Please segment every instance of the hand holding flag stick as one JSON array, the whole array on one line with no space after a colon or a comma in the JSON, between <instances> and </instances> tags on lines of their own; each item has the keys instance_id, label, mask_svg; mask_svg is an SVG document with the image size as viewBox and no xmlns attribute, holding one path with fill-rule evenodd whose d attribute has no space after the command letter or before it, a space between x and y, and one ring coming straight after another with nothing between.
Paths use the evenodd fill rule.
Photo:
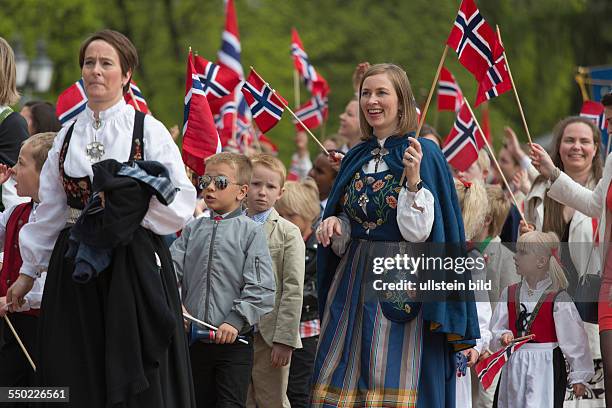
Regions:
<instances>
[{"instance_id":1,"label":"hand holding flag stick","mask_svg":"<svg viewBox=\"0 0 612 408\"><path fill-rule=\"evenodd\" d=\"M187 319L200 325L215 331L215 333L218 329L218 328L205 322L195 318L190 315L186 313L183 313L183 317ZM244 340L245 339L238 338L238 341L244 344L249 344L248 341Z\"/></svg>"},{"instance_id":2,"label":"hand holding flag stick","mask_svg":"<svg viewBox=\"0 0 612 408\"><path fill-rule=\"evenodd\" d=\"M434 92L443 66L445 61L446 56L448 51L448 45L445 45L432 85L429 92L427 100L420 118L414 139L418 139L421 130L425 122L425 120L432 98ZM404 171L400 180L400 185L403 185L406 176L406 172Z\"/></svg>"},{"instance_id":3,"label":"hand holding flag stick","mask_svg":"<svg viewBox=\"0 0 612 408\"><path fill-rule=\"evenodd\" d=\"M36 372L36 367L33 361L24 345L21 340L12 324L9 319L7 315L3 315L6 322L16 339L19 345L31 366L34 372Z\"/></svg>"},{"instance_id":4,"label":"hand holding flag stick","mask_svg":"<svg viewBox=\"0 0 612 408\"><path fill-rule=\"evenodd\" d=\"M322 144L310 130L298 117L285 102L282 97L278 97L281 96L277 94L276 90L271 87L268 82L266 82L254 69L251 65L250 68L254 74L258 77L273 94L277 96L279 100L281 105L286 109L314 140L319 146L326 155L329 156L329 152L327 150Z\"/></svg>"},{"instance_id":5,"label":"hand holding flag stick","mask_svg":"<svg viewBox=\"0 0 612 408\"><path fill-rule=\"evenodd\" d=\"M530 134L522 106L518 93L517 89L515 85L509 64L508 59L504 50L503 54L506 64L514 93L516 99L523 124L528 138L529 144L533 144ZM500 26L496 25L497 34L500 44L503 44L499 27Z\"/></svg>"}]
</instances>

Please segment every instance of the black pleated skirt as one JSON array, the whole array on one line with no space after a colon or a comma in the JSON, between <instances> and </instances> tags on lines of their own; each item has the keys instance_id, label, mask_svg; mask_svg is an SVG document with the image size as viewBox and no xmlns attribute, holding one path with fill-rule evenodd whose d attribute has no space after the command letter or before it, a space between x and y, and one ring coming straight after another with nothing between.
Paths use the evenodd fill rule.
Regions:
<instances>
[{"instance_id":1,"label":"black pleated skirt","mask_svg":"<svg viewBox=\"0 0 612 408\"><path fill-rule=\"evenodd\" d=\"M37 361L37 379L40 386L69 386L70 403L61 407L114 407L181 408L196 407L187 342L183 328L181 306L173 267L169 251L160 237L140 227L135 235L144 240L148 249L158 254L161 265L160 272L162 292L155 301L166 302L176 320L169 346L155 365L146 372L146 380L133 387L136 391L125 402L113 404L109 402L107 380L110 376L118 374L107 366L107 361L111 360L106 333L107 319L116 319L120 316L110 316L107 312L109 304L109 289L113 275L113 264L96 278L85 284L73 282L72 277L74 266L72 260L66 258L70 229L66 228L59 234L50 261L39 319ZM133 327L125 332L139 333Z\"/></svg>"}]
</instances>

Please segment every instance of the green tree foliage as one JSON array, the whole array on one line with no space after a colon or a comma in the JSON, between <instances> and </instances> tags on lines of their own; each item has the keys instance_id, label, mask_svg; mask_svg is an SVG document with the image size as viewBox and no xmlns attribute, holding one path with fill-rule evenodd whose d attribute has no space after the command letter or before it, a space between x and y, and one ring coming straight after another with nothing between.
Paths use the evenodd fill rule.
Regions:
<instances>
[{"instance_id":1,"label":"green tree foliage","mask_svg":"<svg viewBox=\"0 0 612 408\"><path fill-rule=\"evenodd\" d=\"M356 64L361 61L398 63L406 69L419 105L425 102L439 59L459 5L459 0L387 0L380 2L361 0L235 0L242 43L242 58L245 71L251 65L287 99L293 103L293 65L289 53L291 27L296 27L313 64L331 85L330 115L324 131L328 136L338 128L338 117L353 94L351 75ZM224 22L223 2L219 0L17 0L2 0L3 11L0 17L0 35L13 42L20 38L30 59L34 57L37 39L44 38L47 44L47 52L56 65L52 88L48 94L38 96L51 100L79 77L78 52L80 44L89 33L107 27L122 31L132 39L139 51L141 63L134 76L155 115L168 126L182 123L185 65L189 45L206 58L215 60ZM612 16L612 6L607 0L479 0L481 11L490 24L500 26L509 61L533 136L547 133L560 118L578 111L581 97L573 80L576 65L599 65L612 62L612 31L606 28L606 18ZM504 124L513 126L522 139L526 140L513 94L508 92L490 103L492 131L498 145ZM279 146L282 158L287 161L293 149L294 126L286 113L281 123L269 134ZM449 51L446 66L454 73L467 97L473 102L476 91L475 79L458 63L454 52ZM444 136L454 121L454 113L436 113L434 98L427 121L437 126ZM301 86L301 102L307 99L306 90ZM318 129L314 132L320 137L324 130Z\"/></svg>"}]
</instances>

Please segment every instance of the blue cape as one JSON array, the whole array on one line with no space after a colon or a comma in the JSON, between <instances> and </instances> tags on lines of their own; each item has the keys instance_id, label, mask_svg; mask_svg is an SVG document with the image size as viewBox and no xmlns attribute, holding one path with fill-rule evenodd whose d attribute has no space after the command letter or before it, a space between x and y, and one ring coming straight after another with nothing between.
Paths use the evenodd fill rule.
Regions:
<instances>
[{"instance_id":1,"label":"blue cape","mask_svg":"<svg viewBox=\"0 0 612 408\"><path fill-rule=\"evenodd\" d=\"M464 246L465 242L462 216L455 189L453 179L441 150L435 143L427 139L419 138L423 154L420 170L423 186L432 193L434 200L434 223L427 242L436 243L452 243ZM422 304L423 319L431 323L430 327L432 331L446 333L448 340L456 344L458 348L463 348L464 340L480 338L474 297L472 291L445 292L446 298L453 301L430 301ZM374 137L351 148L343 159L324 212L323 219L333 216L341 211L339 204L346 187L354 175L372 158L371 151L379 145ZM325 247L318 245L317 257L319 314L322 320L329 289L340 260L331 250L331 246ZM405 149L409 146L408 135L389 137L383 146L390 151L383 159L395 177L401 178L404 168L402 160ZM469 273L458 275L453 273L453 279L463 280L466 284L470 277Z\"/></svg>"}]
</instances>

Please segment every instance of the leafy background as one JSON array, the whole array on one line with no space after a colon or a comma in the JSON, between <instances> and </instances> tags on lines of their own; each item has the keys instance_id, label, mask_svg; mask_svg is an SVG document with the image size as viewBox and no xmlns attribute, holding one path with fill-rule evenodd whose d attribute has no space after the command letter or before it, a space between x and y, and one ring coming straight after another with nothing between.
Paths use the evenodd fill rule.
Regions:
<instances>
[{"instance_id":1,"label":"leafy background","mask_svg":"<svg viewBox=\"0 0 612 408\"><path fill-rule=\"evenodd\" d=\"M459 5L459 0L387 0L379 2L363 0L235 0L242 46L242 61L246 71L251 64L288 100L293 101L292 61L289 55L291 27L296 27L313 64L331 85L330 116L325 128L315 130L318 135L334 133L338 127L338 118L352 94L351 75L356 64L362 61L399 63L408 72L418 103L424 103L447 36ZM91 32L107 27L122 31L133 41L139 51L141 63L134 76L156 117L169 127L182 121L185 63L189 45L207 59L216 59L224 22L223 0L3 0L0 18L0 35L12 43L19 38L29 58L35 58L37 39L44 39L55 68L52 86L48 94L27 96L55 101L59 93L79 77L78 56L79 45ZM532 136L547 134L559 119L579 111L581 100L574 78L576 66L601 65L612 62L612 30L607 27L612 16L612 2L604 0L481 0L477 2L488 23L500 26L510 65L526 114ZM490 103L492 131L495 143L499 146L505 125L513 125L522 140L526 140L513 94L507 93ZM279 145L282 159L287 162L293 150L294 126L286 116L268 135ZM477 85L470 74L458 64L455 53L449 51L446 65L454 74L467 97L474 100ZM454 119L454 114L431 109L427 120L436 126L442 135L447 134ZM307 98L302 87L302 102Z\"/></svg>"}]
</instances>

